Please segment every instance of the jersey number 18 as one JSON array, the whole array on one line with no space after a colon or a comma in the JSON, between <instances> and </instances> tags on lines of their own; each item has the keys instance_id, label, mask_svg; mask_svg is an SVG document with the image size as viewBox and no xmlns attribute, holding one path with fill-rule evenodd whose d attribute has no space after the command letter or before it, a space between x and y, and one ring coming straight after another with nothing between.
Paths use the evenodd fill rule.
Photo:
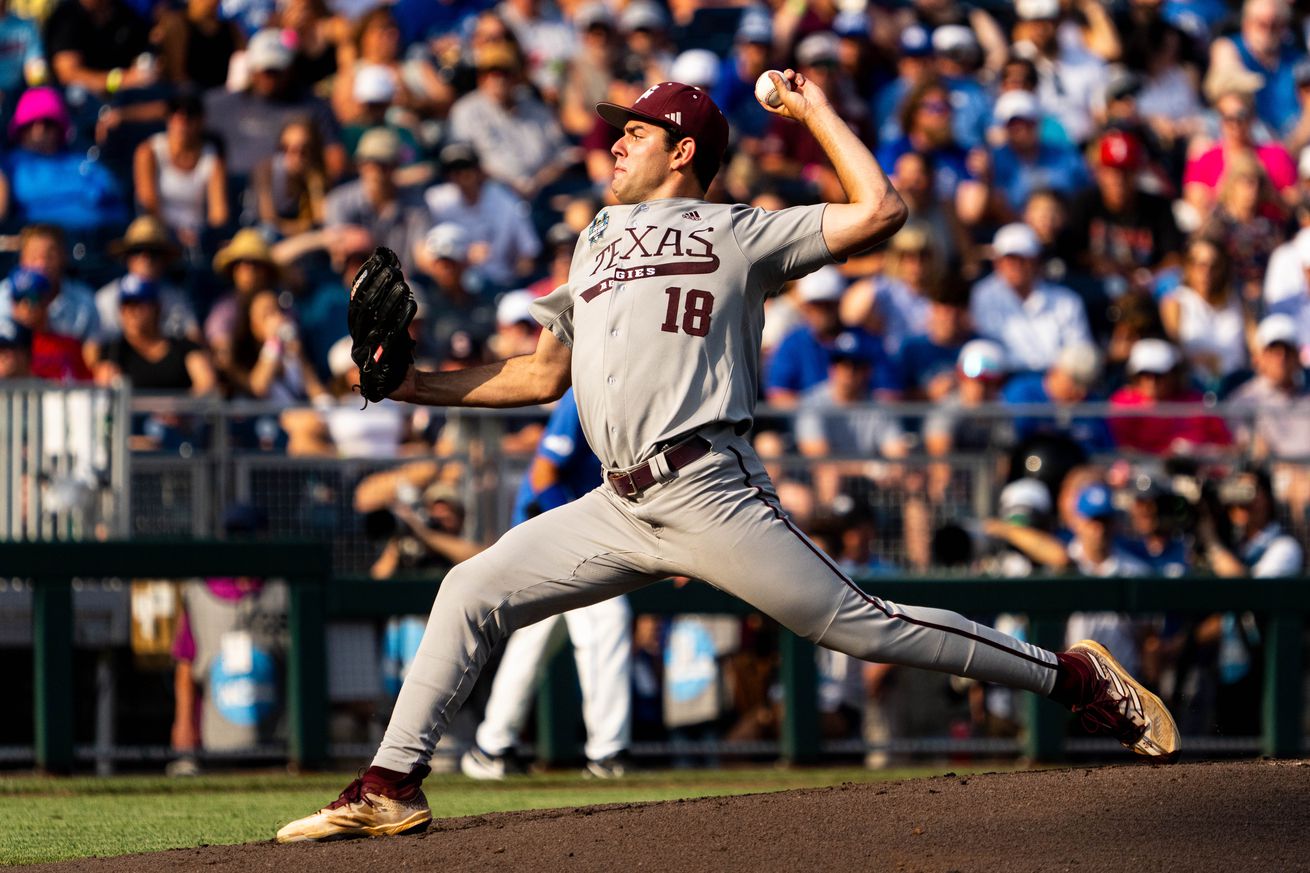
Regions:
<instances>
[{"instance_id":1,"label":"jersey number 18","mask_svg":"<svg viewBox=\"0 0 1310 873\"><path fill-rule=\"evenodd\" d=\"M699 289L688 289L681 319L681 330L687 334L698 337L708 336L714 299L709 292ZM677 333L679 329L678 312L682 296L682 289L678 287L668 287L665 292L668 298L665 322L660 326L663 332Z\"/></svg>"}]
</instances>

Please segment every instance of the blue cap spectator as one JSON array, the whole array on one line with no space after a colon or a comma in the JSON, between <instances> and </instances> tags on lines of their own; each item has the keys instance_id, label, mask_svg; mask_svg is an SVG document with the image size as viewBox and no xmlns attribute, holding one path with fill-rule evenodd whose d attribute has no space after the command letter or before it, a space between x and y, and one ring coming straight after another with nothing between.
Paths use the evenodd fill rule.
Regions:
<instances>
[{"instance_id":1,"label":"blue cap spectator","mask_svg":"<svg viewBox=\"0 0 1310 873\"><path fill-rule=\"evenodd\" d=\"M38 271L21 267L17 267L9 274L10 292L12 299L16 301L21 300L32 302L38 301L49 297L52 291L52 286L48 278Z\"/></svg>"},{"instance_id":2,"label":"blue cap spectator","mask_svg":"<svg viewBox=\"0 0 1310 873\"><path fill-rule=\"evenodd\" d=\"M903 30L900 36L899 45L902 56L921 58L931 56L933 49L930 34L924 27L917 25L911 25Z\"/></svg>"},{"instance_id":3,"label":"blue cap spectator","mask_svg":"<svg viewBox=\"0 0 1310 873\"><path fill-rule=\"evenodd\" d=\"M829 353L831 363L848 362L864 364L872 366L882 358L879 342L865 331L846 330L842 332L833 340Z\"/></svg>"},{"instance_id":4,"label":"blue cap spectator","mask_svg":"<svg viewBox=\"0 0 1310 873\"><path fill-rule=\"evenodd\" d=\"M157 303L159 299L159 283L129 273L119 282L119 301L124 304L131 303Z\"/></svg>"},{"instance_id":5,"label":"blue cap spectator","mask_svg":"<svg viewBox=\"0 0 1310 873\"><path fill-rule=\"evenodd\" d=\"M1099 520L1113 517L1115 510L1110 489L1104 483L1094 483L1084 488L1077 498L1076 505L1076 511L1078 515L1086 519Z\"/></svg>"}]
</instances>

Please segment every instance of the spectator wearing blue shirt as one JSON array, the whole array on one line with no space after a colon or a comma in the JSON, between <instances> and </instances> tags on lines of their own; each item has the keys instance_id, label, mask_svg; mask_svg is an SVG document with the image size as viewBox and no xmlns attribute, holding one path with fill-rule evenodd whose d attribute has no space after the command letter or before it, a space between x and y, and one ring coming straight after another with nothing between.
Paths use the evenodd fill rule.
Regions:
<instances>
[{"instance_id":1,"label":"spectator wearing blue shirt","mask_svg":"<svg viewBox=\"0 0 1310 873\"><path fill-rule=\"evenodd\" d=\"M1096 348L1088 343L1076 343L1063 349L1055 363L1044 373L1032 373L1013 377L1001 390L1002 403L1012 405L1039 404L1061 406L1073 406L1088 400L1101 372L1101 357ZM1063 416L1059 418L1019 415L1013 420L1016 440L1021 443L1035 436L1064 436L1070 438L1089 454L1111 451L1114 444L1108 427L1103 417Z\"/></svg>"},{"instance_id":2,"label":"spectator wearing blue shirt","mask_svg":"<svg viewBox=\"0 0 1310 873\"><path fill-rule=\"evenodd\" d=\"M570 388L561 398L549 419L528 472L521 481L514 504L512 524L516 525L545 512L573 501L602 483L602 467L587 442L580 423L574 391Z\"/></svg>"},{"instance_id":3,"label":"spectator wearing blue shirt","mask_svg":"<svg viewBox=\"0 0 1310 873\"><path fill-rule=\"evenodd\" d=\"M128 217L127 206L117 182L106 168L87 154L74 151L68 146L70 119L62 100L53 88L41 87L26 91L19 100L9 127L10 140L17 146L3 161L3 170L10 183L12 208L17 219L24 223L48 223L73 231L91 231L125 224Z\"/></svg>"},{"instance_id":4,"label":"spectator wearing blue shirt","mask_svg":"<svg viewBox=\"0 0 1310 873\"><path fill-rule=\"evenodd\" d=\"M938 199L959 202L961 188L967 188L966 182L976 184L973 174L967 167L968 152L955 141L953 129L953 108L947 88L941 79L933 77L920 83L906 95L900 114L900 123L904 132L900 137L887 141L878 149L877 158L882 167L893 167L900 156L911 151L929 156L934 168L934 187Z\"/></svg>"},{"instance_id":5,"label":"spectator wearing blue shirt","mask_svg":"<svg viewBox=\"0 0 1310 873\"><path fill-rule=\"evenodd\" d=\"M880 89L872 102L873 117L878 125L878 142L888 143L899 139L903 134L901 115L906 98L910 92L933 76L933 51L929 32L917 23L902 29L899 40L899 57L897 63L897 76ZM890 167L889 163L883 163L883 167Z\"/></svg>"},{"instance_id":6,"label":"spectator wearing blue shirt","mask_svg":"<svg viewBox=\"0 0 1310 873\"><path fill-rule=\"evenodd\" d=\"M1067 196L1080 192L1090 186L1091 178L1082 155L1074 148L1041 142L1037 129L1042 114L1036 95L1025 91L1008 91L998 99L995 108L995 119L1005 130L1005 143L991 151L993 185L1014 217L1021 215L1031 194L1038 190L1052 190Z\"/></svg>"},{"instance_id":7,"label":"spectator wearing blue shirt","mask_svg":"<svg viewBox=\"0 0 1310 873\"><path fill-rule=\"evenodd\" d=\"M925 332L908 338L901 347L897 359L901 386L907 399L937 401L949 395L956 386L956 362L965 344L974 337L968 310L968 288L965 284L958 292L948 287L933 291L929 298Z\"/></svg>"},{"instance_id":8,"label":"spectator wearing blue shirt","mask_svg":"<svg viewBox=\"0 0 1310 873\"><path fill-rule=\"evenodd\" d=\"M935 59L936 69L948 86L953 107L953 128L956 140L961 146L969 149L985 145L986 132L991 123L993 100L975 76L981 57L981 50L974 32L966 25L948 24L937 27L933 32L931 41Z\"/></svg>"},{"instance_id":9,"label":"spectator wearing blue shirt","mask_svg":"<svg viewBox=\"0 0 1310 873\"><path fill-rule=\"evenodd\" d=\"M1285 0L1247 0L1243 5L1239 33L1230 37L1217 39L1211 44L1210 70L1239 67L1261 75L1265 81L1255 97L1255 108L1258 117L1280 135L1290 132L1299 119L1301 112L1293 72L1296 62L1306 54L1296 46L1290 29L1291 11Z\"/></svg>"},{"instance_id":10,"label":"spectator wearing blue shirt","mask_svg":"<svg viewBox=\"0 0 1310 873\"><path fill-rule=\"evenodd\" d=\"M1156 575L1173 578L1186 575L1190 568L1190 561L1187 541L1176 529L1177 525L1172 506L1177 498L1167 482L1148 477L1140 477L1131 490L1133 500L1127 512L1132 536L1124 539L1121 545L1127 552L1150 567Z\"/></svg>"},{"instance_id":11,"label":"spectator wearing blue shirt","mask_svg":"<svg viewBox=\"0 0 1310 873\"><path fill-rule=\"evenodd\" d=\"M754 139L763 137L770 123L770 115L754 97L754 87L757 79L769 66L774 38L772 21L768 14L756 9L748 9L741 18L735 38L733 51L721 64L716 85L711 96L728 120L732 128L741 138Z\"/></svg>"},{"instance_id":12,"label":"spectator wearing blue shirt","mask_svg":"<svg viewBox=\"0 0 1310 873\"><path fill-rule=\"evenodd\" d=\"M898 394L895 375L878 338L860 328L846 329L840 320L839 307L847 283L835 267L827 266L798 280L798 289L802 304L802 313L807 323L788 334L779 345L770 362L766 379L766 397L770 403L788 407L795 406L803 393L828 380L831 351L838 336L845 333L859 341L855 353L863 356L869 368L872 388L883 397Z\"/></svg>"},{"instance_id":13,"label":"spectator wearing blue shirt","mask_svg":"<svg viewBox=\"0 0 1310 873\"><path fill-rule=\"evenodd\" d=\"M32 21L18 16L8 9L8 0L0 0L0 92L4 97L7 105L12 105L17 93L30 81L36 83L36 73L46 71L45 58L41 38L36 26Z\"/></svg>"}]
</instances>

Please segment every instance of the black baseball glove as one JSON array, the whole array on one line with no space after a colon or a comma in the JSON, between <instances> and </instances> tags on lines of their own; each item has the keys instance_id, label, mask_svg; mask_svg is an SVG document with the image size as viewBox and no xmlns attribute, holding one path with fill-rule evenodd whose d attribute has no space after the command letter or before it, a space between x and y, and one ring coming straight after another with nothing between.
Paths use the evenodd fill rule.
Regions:
<instances>
[{"instance_id":1,"label":"black baseball glove","mask_svg":"<svg viewBox=\"0 0 1310 873\"><path fill-rule=\"evenodd\" d=\"M388 396L399 387L413 361L414 343L408 332L408 327L418 310L413 293L405 281L396 253L385 247L378 247L360 268L352 284L348 309L348 326L352 341L351 357L360 370L360 392L366 400L376 402Z\"/></svg>"}]
</instances>

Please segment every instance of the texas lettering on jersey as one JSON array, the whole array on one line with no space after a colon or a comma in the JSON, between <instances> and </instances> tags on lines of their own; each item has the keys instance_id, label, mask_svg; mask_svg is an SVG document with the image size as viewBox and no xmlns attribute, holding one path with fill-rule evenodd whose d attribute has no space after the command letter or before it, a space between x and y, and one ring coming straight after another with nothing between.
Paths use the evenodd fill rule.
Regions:
<instances>
[{"instance_id":1,"label":"texas lettering on jersey","mask_svg":"<svg viewBox=\"0 0 1310 873\"><path fill-rule=\"evenodd\" d=\"M709 227L686 230L675 227L666 228L648 224L644 228L626 227L624 234L606 245L593 255L592 278L608 270L609 274L581 292L579 296L586 303L610 290L619 282L659 276L715 273L721 263L708 236L715 228ZM663 259L668 257L683 259L658 263L643 263L643 259Z\"/></svg>"}]
</instances>

